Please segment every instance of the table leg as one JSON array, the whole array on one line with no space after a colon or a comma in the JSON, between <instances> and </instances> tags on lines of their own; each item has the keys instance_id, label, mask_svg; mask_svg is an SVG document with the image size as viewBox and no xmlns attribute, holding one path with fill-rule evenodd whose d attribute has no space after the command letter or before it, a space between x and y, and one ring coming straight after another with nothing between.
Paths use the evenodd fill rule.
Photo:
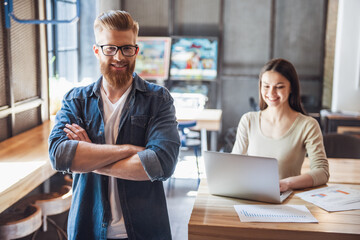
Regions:
<instances>
[{"instance_id":1,"label":"table leg","mask_svg":"<svg viewBox=\"0 0 360 240\"><path fill-rule=\"evenodd\" d=\"M218 135L217 137L218 133L215 131L211 131L210 134L210 150L213 151L217 151L217 139Z\"/></svg>"},{"instance_id":2,"label":"table leg","mask_svg":"<svg viewBox=\"0 0 360 240\"><path fill-rule=\"evenodd\" d=\"M201 134L201 149L202 151L206 151L208 150L207 141L207 133L206 129L202 128L200 132Z\"/></svg>"}]
</instances>

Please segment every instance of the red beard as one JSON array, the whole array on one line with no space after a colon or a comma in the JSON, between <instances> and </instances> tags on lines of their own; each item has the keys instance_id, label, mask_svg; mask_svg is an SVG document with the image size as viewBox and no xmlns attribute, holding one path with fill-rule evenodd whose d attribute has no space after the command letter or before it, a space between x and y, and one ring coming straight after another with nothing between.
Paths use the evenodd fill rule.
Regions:
<instances>
[{"instance_id":1,"label":"red beard","mask_svg":"<svg viewBox=\"0 0 360 240\"><path fill-rule=\"evenodd\" d=\"M127 68L125 72L123 71L119 71L113 70L110 63L100 63L100 68L101 72L104 76L108 83L113 87L117 89L125 86L129 83L128 82L132 80L132 75L134 71L135 67L135 61L133 62L129 62L128 60L127 65L128 63Z\"/></svg>"}]
</instances>

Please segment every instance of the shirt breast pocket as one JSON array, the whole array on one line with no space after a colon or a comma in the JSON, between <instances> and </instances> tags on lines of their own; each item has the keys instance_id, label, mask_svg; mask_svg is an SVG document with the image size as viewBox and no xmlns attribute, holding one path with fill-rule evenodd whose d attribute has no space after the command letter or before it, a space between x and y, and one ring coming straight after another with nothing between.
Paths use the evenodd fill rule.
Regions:
<instances>
[{"instance_id":1,"label":"shirt breast pocket","mask_svg":"<svg viewBox=\"0 0 360 240\"><path fill-rule=\"evenodd\" d=\"M84 129L91 140L92 133L93 134L95 129L94 128L92 125L92 120L83 119L79 117L75 118L77 119L77 123L80 127Z\"/></svg>"},{"instance_id":2,"label":"shirt breast pocket","mask_svg":"<svg viewBox=\"0 0 360 240\"><path fill-rule=\"evenodd\" d=\"M138 116L131 116L131 143L134 145L141 146L145 146L146 140L146 134L150 117L146 115L142 115Z\"/></svg>"},{"instance_id":3,"label":"shirt breast pocket","mask_svg":"<svg viewBox=\"0 0 360 240\"><path fill-rule=\"evenodd\" d=\"M85 120L87 119L83 120L82 118L78 117L76 117L77 120L77 124L85 130L87 131L91 129L91 125L90 127L92 120Z\"/></svg>"}]
</instances>

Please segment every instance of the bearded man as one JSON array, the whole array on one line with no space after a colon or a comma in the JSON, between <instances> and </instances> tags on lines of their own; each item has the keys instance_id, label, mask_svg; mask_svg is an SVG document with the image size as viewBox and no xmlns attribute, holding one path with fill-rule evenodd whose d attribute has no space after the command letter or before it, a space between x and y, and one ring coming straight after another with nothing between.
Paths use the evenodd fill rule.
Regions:
<instances>
[{"instance_id":1,"label":"bearded man","mask_svg":"<svg viewBox=\"0 0 360 240\"><path fill-rule=\"evenodd\" d=\"M61 110L57 113L54 127L49 137L49 154L53 168L58 171L72 173L73 177L73 197L68 219L68 239L157 239L171 239L170 227L164 191L162 182L171 176L176 166L180 143L173 100L168 91L163 87L143 81L134 71L136 59L139 49L136 43L139 27L128 12L118 10L105 12L99 15L94 23L95 43L93 47L94 54L98 58L102 75L98 81L85 87L74 88L64 96Z\"/></svg>"}]
</instances>

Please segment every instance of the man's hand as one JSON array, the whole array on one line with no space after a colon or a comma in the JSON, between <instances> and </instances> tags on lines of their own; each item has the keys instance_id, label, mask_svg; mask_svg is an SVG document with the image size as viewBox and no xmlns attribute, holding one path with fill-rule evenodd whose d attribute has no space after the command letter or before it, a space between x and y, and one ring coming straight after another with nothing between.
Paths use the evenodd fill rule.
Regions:
<instances>
[{"instance_id":1,"label":"man's hand","mask_svg":"<svg viewBox=\"0 0 360 240\"><path fill-rule=\"evenodd\" d=\"M70 140L74 140L83 141L91 143L91 141L88 136L86 131L78 125L74 123L72 124L66 124L64 129L63 129L66 134L68 135L66 135Z\"/></svg>"},{"instance_id":2,"label":"man's hand","mask_svg":"<svg viewBox=\"0 0 360 240\"><path fill-rule=\"evenodd\" d=\"M136 154L146 148L129 144L117 145L103 145L93 144L89 138L87 132L77 124L73 123L74 124L66 124L64 130L70 140L78 140L79 144L73 161L72 168L73 172L85 172L92 171L99 174L132 180L149 180L149 179L142 165L139 156ZM109 163L105 164L98 159L106 160Z\"/></svg>"},{"instance_id":3,"label":"man's hand","mask_svg":"<svg viewBox=\"0 0 360 240\"><path fill-rule=\"evenodd\" d=\"M67 134L67 137L71 140L75 140L82 141L90 143L92 143L88 136L86 131L78 125L74 123L72 125L68 124L67 123L64 129L64 130ZM127 144L123 144L123 146L127 148L128 151L132 152L132 154L136 154L138 152L145 150L145 147L143 147Z\"/></svg>"}]
</instances>

